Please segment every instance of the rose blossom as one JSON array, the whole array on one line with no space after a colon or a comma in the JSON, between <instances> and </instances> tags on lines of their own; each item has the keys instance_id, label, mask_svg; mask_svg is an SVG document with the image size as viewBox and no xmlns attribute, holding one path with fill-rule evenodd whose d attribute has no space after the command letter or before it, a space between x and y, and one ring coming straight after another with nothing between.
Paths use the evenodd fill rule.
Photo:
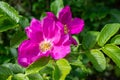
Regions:
<instances>
[{"instance_id":1,"label":"rose blossom","mask_svg":"<svg viewBox=\"0 0 120 80\"><path fill-rule=\"evenodd\" d=\"M73 36L70 35L75 34L77 34L81 32L83 30L84 26L84 20L81 19L76 17L77 18L72 18L72 14L69 6L66 6L58 12L58 18L51 12L47 12L47 16L51 17L57 21L60 21L63 25L63 26L64 31L63 32L64 34L68 34L70 37L71 42L76 45L77 45L77 43L75 39L71 37Z\"/></svg>"},{"instance_id":2,"label":"rose blossom","mask_svg":"<svg viewBox=\"0 0 120 80\"><path fill-rule=\"evenodd\" d=\"M60 59L64 57L68 54L70 53L70 43L69 36L67 35L62 35L61 30L62 32L62 24L59 22L54 20L54 19L50 17L46 17L41 21L40 21L36 19L32 19L31 24L30 22L30 26L26 27L26 33L28 37L28 39L23 41L20 45L18 49L18 62L21 66L26 67L30 66L29 65L42 57L46 57L50 56L54 59L56 59L54 60Z\"/></svg>"}]
</instances>

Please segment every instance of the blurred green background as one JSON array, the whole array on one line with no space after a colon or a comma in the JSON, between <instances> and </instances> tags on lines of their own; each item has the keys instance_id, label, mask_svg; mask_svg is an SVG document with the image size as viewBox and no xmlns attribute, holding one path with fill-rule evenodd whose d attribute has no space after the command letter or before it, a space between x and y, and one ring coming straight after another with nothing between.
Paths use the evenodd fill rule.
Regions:
<instances>
[{"instance_id":1,"label":"blurred green background","mask_svg":"<svg viewBox=\"0 0 120 80\"><path fill-rule=\"evenodd\" d=\"M119 22L120 22L120 0L63 0L64 4L64 5L68 5L70 6L74 17L79 17L84 19L86 24L85 26L91 30L100 30L104 24L105 25L106 23ZM30 18L33 17L37 18L39 19L42 13L48 11L50 11L50 6L51 2L55 1L53 0L1 0L6 2L8 3L19 11L21 15L23 15Z\"/></svg>"}]
</instances>

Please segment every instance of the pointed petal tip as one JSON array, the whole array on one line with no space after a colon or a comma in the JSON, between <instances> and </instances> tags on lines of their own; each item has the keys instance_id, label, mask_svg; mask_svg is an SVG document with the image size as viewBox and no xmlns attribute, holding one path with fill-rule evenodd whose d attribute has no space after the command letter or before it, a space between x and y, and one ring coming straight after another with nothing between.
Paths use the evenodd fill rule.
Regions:
<instances>
[{"instance_id":1,"label":"pointed petal tip","mask_svg":"<svg viewBox=\"0 0 120 80\"><path fill-rule=\"evenodd\" d=\"M79 34L82 30L83 32L84 27L84 23L85 24L83 19L78 18L74 18L69 25L71 34Z\"/></svg>"},{"instance_id":2,"label":"pointed petal tip","mask_svg":"<svg viewBox=\"0 0 120 80\"><path fill-rule=\"evenodd\" d=\"M59 11L58 18L64 25L69 23L72 19L72 14L69 6L65 6L64 8Z\"/></svg>"}]
</instances>

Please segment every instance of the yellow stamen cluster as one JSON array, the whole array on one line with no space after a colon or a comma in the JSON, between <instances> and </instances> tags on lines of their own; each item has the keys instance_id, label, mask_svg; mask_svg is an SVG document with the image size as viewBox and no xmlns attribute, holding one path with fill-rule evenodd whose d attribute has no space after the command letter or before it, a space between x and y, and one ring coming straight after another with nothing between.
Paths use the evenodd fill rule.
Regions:
<instances>
[{"instance_id":1,"label":"yellow stamen cluster","mask_svg":"<svg viewBox=\"0 0 120 80\"><path fill-rule=\"evenodd\" d=\"M69 31L69 30L67 26L68 25L64 25L64 32L66 35Z\"/></svg>"},{"instance_id":2,"label":"yellow stamen cluster","mask_svg":"<svg viewBox=\"0 0 120 80\"><path fill-rule=\"evenodd\" d=\"M47 51L51 49L51 45L50 42L49 42L44 41L40 43L39 47L42 52L43 52Z\"/></svg>"}]
</instances>

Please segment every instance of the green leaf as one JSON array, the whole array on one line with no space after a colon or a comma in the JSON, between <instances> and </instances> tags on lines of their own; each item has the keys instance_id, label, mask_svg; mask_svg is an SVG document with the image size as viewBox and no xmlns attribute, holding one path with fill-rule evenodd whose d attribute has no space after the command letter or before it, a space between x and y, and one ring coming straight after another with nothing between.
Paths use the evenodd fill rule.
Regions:
<instances>
[{"instance_id":1,"label":"green leaf","mask_svg":"<svg viewBox=\"0 0 120 80\"><path fill-rule=\"evenodd\" d=\"M64 7L63 2L63 0L55 0L55 1L51 3L50 8L53 13L57 15L57 14L60 10L60 9Z\"/></svg>"},{"instance_id":2,"label":"green leaf","mask_svg":"<svg viewBox=\"0 0 120 80\"><path fill-rule=\"evenodd\" d=\"M95 31L90 31L88 32L87 32L83 38L82 45L83 43L83 48L86 49L90 49L94 47L96 43L98 38L99 32Z\"/></svg>"},{"instance_id":3,"label":"green leaf","mask_svg":"<svg viewBox=\"0 0 120 80\"><path fill-rule=\"evenodd\" d=\"M52 60L50 60L48 64L42 69L38 72L42 75L43 74L51 74L53 70L54 65L53 67L53 65L54 61Z\"/></svg>"},{"instance_id":4,"label":"green leaf","mask_svg":"<svg viewBox=\"0 0 120 80\"><path fill-rule=\"evenodd\" d=\"M19 73L19 74L14 75L12 78L12 80L29 80L29 78L24 74Z\"/></svg>"},{"instance_id":5,"label":"green leaf","mask_svg":"<svg viewBox=\"0 0 120 80\"><path fill-rule=\"evenodd\" d=\"M96 70L101 72L106 69L106 61L105 57L102 52L96 49L94 49L92 50L86 54L92 63L94 67Z\"/></svg>"},{"instance_id":6,"label":"green leaf","mask_svg":"<svg viewBox=\"0 0 120 80\"><path fill-rule=\"evenodd\" d=\"M20 66L17 64L10 64L9 67L10 69L14 74L19 73L24 73L24 69Z\"/></svg>"},{"instance_id":7,"label":"green leaf","mask_svg":"<svg viewBox=\"0 0 120 80\"><path fill-rule=\"evenodd\" d=\"M104 46L105 43L117 32L118 32L119 28L120 28L120 24L118 23L112 23L114 24L109 24L105 25L103 29L101 31L100 35L98 39L98 45L100 46Z\"/></svg>"},{"instance_id":8,"label":"green leaf","mask_svg":"<svg viewBox=\"0 0 120 80\"><path fill-rule=\"evenodd\" d=\"M19 26L19 25L15 23L7 17L4 17L0 18L0 32L7 31L7 30L15 28Z\"/></svg>"},{"instance_id":9,"label":"green leaf","mask_svg":"<svg viewBox=\"0 0 120 80\"><path fill-rule=\"evenodd\" d=\"M17 48L22 41L26 39L27 39L26 35L24 31L17 31L13 36L11 40L10 41L10 46L16 48Z\"/></svg>"},{"instance_id":10,"label":"green leaf","mask_svg":"<svg viewBox=\"0 0 120 80\"><path fill-rule=\"evenodd\" d=\"M42 76L38 73L34 73L36 74L32 74L28 75L29 79L30 80L43 80Z\"/></svg>"},{"instance_id":11,"label":"green leaf","mask_svg":"<svg viewBox=\"0 0 120 80\"><path fill-rule=\"evenodd\" d=\"M79 60L75 60L74 62L71 62L71 66L72 65L79 67L80 67L80 68L83 72L87 72L87 70L84 64Z\"/></svg>"},{"instance_id":12,"label":"green leaf","mask_svg":"<svg viewBox=\"0 0 120 80\"><path fill-rule=\"evenodd\" d=\"M54 69L52 77L53 77L53 80L60 80L61 75L61 71L60 70L56 64L54 64Z\"/></svg>"},{"instance_id":13,"label":"green leaf","mask_svg":"<svg viewBox=\"0 0 120 80\"><path fill-rule=\"evenodd\" d=\"M49 58L47 57L43 57L41 58L32 64L26 69L26 73L27 75L30 74L37 73L47 65L49 61Z\"/></svg>"},{"instance_id":14,"label":"green leaf","mask_svg":"<svg viewBox=\"0 0 120 80\"><path fill-rule=\"evenodd\" d=\"M8 68L3 66L0 66L0 78L1 80L5 80L11 75L13 75L12 71Z\"/></svg>"},{"instance_id":15,"label":"green leaf","mask_svg":"<svg viewBox=\"0 0 120 80\"><path fill-rule=\"evenodd\" d=\"M26 17L20 16L20 18L19 23L22 28L24 28L29 25L29 21Z\"/></svg>"},{"instance_id":16,"label":"green leaf","mask_svg":"<svg viewBox=\"0 0 120 80\"><path fill-rule=\"evenodd\" d=\"M5 2L1 1L0 2L0 12L1 12L5 15L6 15L16 22L17 24L19 21L19 17L18 13L15 9Z\"/></svg>"},{"instance_id":17,"label":"green leaf","mask_svg":"<svg viewBox=\"0 0 120 80\"><path fill-rule=\"evenodd\" d=\"M12 80L12 75L11 75L6 79L8 80Z\"/></svg>"},{"instance_id":18,"label":"green leaf","mask_svg":"<svg viewBox=\"0 0 120 80\"><path fill-rule=\"evenodd\" d=\"M120 34L117 35L111 39L111 43L118 45L120 45Z\"/></svg>"},{"instance_id":19,"label":"green leaf","mask_svg":"<svg viewBox=\"0 0 120 80\"><path fill-rule=\"evenodd\" d=\"M104 45L106 46L102 48L102 51L114 61L119 68L120 68L120 48L119 47L112 44L106 44L108 45Z\"/></svg>"},{"instance_id":20,"label":"green leaf","mask_svg":"<svg viewBox=\"0 0 120 80\"><path fill-rule=\"evenodd\" d=\"M56 62L57 65L54 72L53 79L56 80L65 80L66 76L70 73L71 69L71 67L69 63L66 59L61 59Z\"/></svg>"},{"instance_id":21,"label":"green leaf","mask_svg":"<svg viewBox=\"0 0 120 80\"><path fill-rule=\"evenodd\" d=\"M7 30L15 28L19 26L17 23L19 22L19 17L18 13L15 9L5 2L1 1L0 2L0 32L7 31Z\"/></svg>"},{"instance_id":22,"label":"green leaf","mask_svg":"<svg viewBox=\"0 0 120 80\"><path fill-rule=\"evenodd\" d=\"M40 17L40 21L41 20L46 16L46 12L43 12Z\"/></svg>"},{"instance_id":23,"label":"green leaf","mask_svg":"<svg viewBox=\"0 0 120 80\"><path fill-rule=\"evenodd\" d=\"M7 63L2 65L8 68L15 74L20 73L24 73L25 69L24 71L24 68L23 68L17 64Z\"/></svg>"},{"instance_id":24,"label":"green leaf","mask_svg":"<svg viewBox=\"0 0 120 80\"><path fill-rule=\"evenodd\" d=\"M81 45L77 36L76 37L75 35L71 37L74 38L76 41L78 45L74 46L73 44L71 47L71 51L74 52L78 51L79 49L80 44Z\"/></svg>"}]
</instances>

